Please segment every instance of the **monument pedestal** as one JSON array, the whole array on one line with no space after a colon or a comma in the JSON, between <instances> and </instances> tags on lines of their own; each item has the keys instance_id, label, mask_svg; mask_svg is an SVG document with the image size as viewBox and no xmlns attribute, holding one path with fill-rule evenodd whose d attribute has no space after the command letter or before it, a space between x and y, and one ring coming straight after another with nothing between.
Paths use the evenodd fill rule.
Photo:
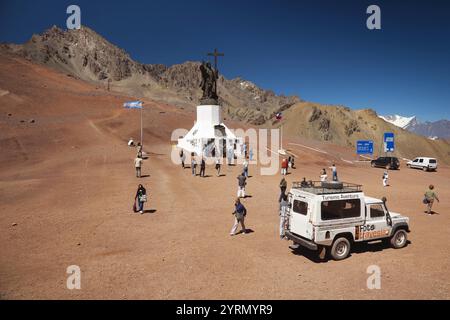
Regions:
<instances>
[{"instance_id":1,"label":"monument pedestal","mask_svg":"<svg viewBox=\"0 0 450 320\"><path fill-rule=\"evenodd\" d=\"M182 138L178 139L177 147L194 154L207 157L212 155L212 150L215 149L216 156L222 156L226 154L226 152L232 148L234 152L239 157L241 148L244 139L236 137L234 133L223 123L222 112L221 106L217 105L201 105L197 107L197 120L191 130Z\"/></svg>"}]
</instances>

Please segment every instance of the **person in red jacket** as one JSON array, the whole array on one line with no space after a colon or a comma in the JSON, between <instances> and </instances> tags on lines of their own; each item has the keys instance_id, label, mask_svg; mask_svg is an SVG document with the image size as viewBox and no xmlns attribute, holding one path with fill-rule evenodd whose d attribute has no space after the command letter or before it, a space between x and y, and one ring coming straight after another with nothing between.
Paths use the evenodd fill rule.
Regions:
<instances>
[{"instance_id":1,"label":"person in red jacket","mask_svg":"<svg viewBox=\"0 0 450 320\"><path fill-rule=\"evenodd\" d=\"M287 175L288 167L288 162L286 158L283 158L281 165L281 174L283 175Z\"/></svg>"}]
</instances>

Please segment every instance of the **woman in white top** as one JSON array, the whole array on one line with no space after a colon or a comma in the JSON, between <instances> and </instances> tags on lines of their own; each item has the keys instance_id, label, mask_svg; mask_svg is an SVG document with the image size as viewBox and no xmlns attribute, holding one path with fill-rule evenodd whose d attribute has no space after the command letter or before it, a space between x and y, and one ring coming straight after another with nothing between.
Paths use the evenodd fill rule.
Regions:
<instances>
[{"instance_id":1,"label":"woman in white top","mask_svg":"<svg viewBox=\"0 0 450 320\"><path fill-rule=\"evenodd\" d=\"M320 176L320 181L322 182L326 182L327 180L327 174L325 169L322 169L322 172Z\"/></svg>"}]
</instances>

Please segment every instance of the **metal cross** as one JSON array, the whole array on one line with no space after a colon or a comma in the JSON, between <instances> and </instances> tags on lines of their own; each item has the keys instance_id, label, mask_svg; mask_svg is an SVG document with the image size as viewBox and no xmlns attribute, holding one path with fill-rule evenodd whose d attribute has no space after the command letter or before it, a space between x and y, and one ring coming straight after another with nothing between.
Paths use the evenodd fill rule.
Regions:
<instances>
[{"instance_id":1,"label":"metal cross","mask_svg":"<svg viewBox=\"0 0 450 320\"><path fill-rule=\"evenodd\" d=\"M213 53L209 53L206 55L210 56L214 56L214 62L216 71L217 69L217 63L218 59L216 59L220 56L224 56L224 53L219 53L217 49L216 50L215 48Z\"/></svg>"}]
</instances>

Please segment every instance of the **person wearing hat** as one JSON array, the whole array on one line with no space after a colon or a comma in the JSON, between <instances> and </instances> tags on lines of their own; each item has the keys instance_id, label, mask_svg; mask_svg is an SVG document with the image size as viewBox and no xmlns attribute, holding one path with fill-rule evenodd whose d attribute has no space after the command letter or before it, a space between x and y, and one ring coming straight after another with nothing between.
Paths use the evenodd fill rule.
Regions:
<instances>
[{"instance_id":1,"label":"person wearing hat","mask_svg":"<svg viewBox=\"0 0 450 320\"><path fill-rule=\"evenodd\" d=\"M425 192L424 197L425 197L423 201L427 206L427 211L428 215L431 215L432 213L432 208L435 198L439 203L439 199L437 194L434 190L434 185L430 184L432 185L429 185L429 189Z\"/></svg>"},{"instance_id":2,"label":"person wearing hat","mask_svg":"<svg viewBox=\"0 0 450 320\"><path fill-rule=\"evenodd\" d=\"M235 201L235 209L233 213L232 213L235 217L235 222L230 232L231 237L232 236L236 235L236 231L240 223L242 228L241 233L246 233L246 228L244 222L247 211L246 209L241 202L239 198L238 197Z\"/></svg>"}]
</instances>

